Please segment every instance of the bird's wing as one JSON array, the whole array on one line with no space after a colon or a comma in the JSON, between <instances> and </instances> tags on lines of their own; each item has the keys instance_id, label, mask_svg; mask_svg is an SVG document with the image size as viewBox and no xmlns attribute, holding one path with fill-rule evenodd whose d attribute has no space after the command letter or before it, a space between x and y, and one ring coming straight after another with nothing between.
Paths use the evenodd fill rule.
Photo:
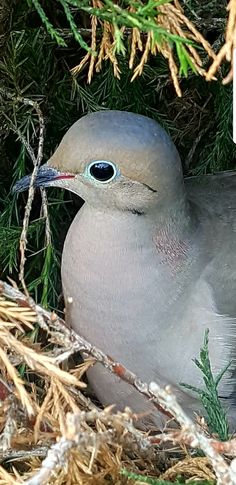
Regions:
<instances>
[{"instance_id":1,"label":"bird's wing","mask_svg":"<svg viewBox=\"0 0 236 485\"><path fill-rule=\"evenodd\" d=\"M196 203L203 210L205 209L207 214L209 212L223 220L231 222L232 221L236 226L236 171L228 171L213 175L207 175L191 177L185 179L185 185L189 199Z\"/></svg>"},{"instance_id":2,"label":"bird's wing","mask_svg":"<svg viewBox=\"0 0 236 485\"><path fill-rule=\"evenodd\" d=\"M210 290L214 304L215 321L220 321L219 330L219 334L216 338L214 344L218 350L218 369L224 367L225 363L232 360L232 363L229 370L225 375L220 386L220 395L228 398L228 403L236 405L236 172L231 171L212 176L193 177L185 180L188 197L199 209L200 218L203 226L205 234L203 244L203 252L208 251L208 261L201 276L202 279ZM213 319L210 325L210 340L211 338L211 325L215 325ZM224 352L219 350L224 348Z\"/></svg>"},{"instance_id":3,"label":"bird's wing","mask_svg":"<svg viewBox=\"0 0 236 485\"><path fill-rule=\"evenodd\" d=\"M191 177L185 181L188 197L198 208L201 221L205 233L204 242L204 252L209 249L210 261L206 268L205 278L213 289L219 312L236 317L236 171L228 171L215 175L208 175L196 177Z\"/></svg>"}]
</instances>

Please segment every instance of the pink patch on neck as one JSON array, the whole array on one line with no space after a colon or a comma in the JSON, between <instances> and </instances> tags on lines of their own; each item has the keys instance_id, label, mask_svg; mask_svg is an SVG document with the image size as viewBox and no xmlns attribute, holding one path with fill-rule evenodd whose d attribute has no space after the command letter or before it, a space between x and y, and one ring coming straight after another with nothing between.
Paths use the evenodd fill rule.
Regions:
<instances>
[{"instance_id":1,"label":"pink patch on neck","mask_svg":"<svg viewBox=\"0 0 236 485\"><path fill-rule=\"evenodd\" d=\"M187 257L187 254L190 248L189 242L181 240L176 237L170 236L167 231L161 230L155 235L153 239L157 250L161 257L162 255L161 264L168 264L174 272L178 271L182 266Z\"/></svg>"}]
</instances>

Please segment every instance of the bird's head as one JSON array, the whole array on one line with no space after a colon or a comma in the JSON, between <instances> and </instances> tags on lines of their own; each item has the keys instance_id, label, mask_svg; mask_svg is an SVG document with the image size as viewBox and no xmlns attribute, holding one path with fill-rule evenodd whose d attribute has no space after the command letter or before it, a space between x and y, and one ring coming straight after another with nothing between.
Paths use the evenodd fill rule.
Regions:
<instances>
[{"instance_id":1,"label":"bird's head","mask_svg":"<svg viewBox=\"0 0 236 485\"><path fill-rule=\"evenodd\" d=\"M92 206L103 209L115 209L140 213L145 212L159 204L173 203L177 197L184 197L183 179L181 163L177 150L167 134L155 121L144 116L128 112L114 111L101 111L84 116L71 127L67 132L50 160L39 169L35 182L35 187L60 187L74 192ZM18 192L28 189L30 181L30 176L26 176L17 182L13 190Z\"/></svg>"}]
</instances>

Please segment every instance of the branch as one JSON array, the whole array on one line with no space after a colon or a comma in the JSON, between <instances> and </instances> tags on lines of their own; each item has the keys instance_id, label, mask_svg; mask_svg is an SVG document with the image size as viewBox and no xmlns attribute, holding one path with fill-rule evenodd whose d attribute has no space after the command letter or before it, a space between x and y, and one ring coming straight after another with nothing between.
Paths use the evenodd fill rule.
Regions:
<instances>
[{"instance_id":1,"label":"branch","mask_svg":"<svg viewBox=\"0 0 236 485\"><path fill-rule=\"evenodd\" d=\"M34 447L29 450L16 450L11 447L7 450L3 452L0 452L0 462L9 461L9 460L20 461L32 459L32 457L36 457L43 458L47 455L48 449L48 447L44 446L37 446L39 447Z\"/></svg>"},{"instance_id":2,"label":"branch","mask_svg":"<svg viewBox=\"0 0 236 485\"><path fill-rule=\"evenodd\" d=\"M24 279L24 273L26 258L25 253L27 245L27 236L29 221L34 195L34 182L43 158L44 135L45 127L43 115L39 103L28 98L20 96L15 96L4 89L0 87L0 93L9 99L17 103L21 103L34 109L38 115L39 125L39 131L37 157L32 147L26 138L16 126L11 122L11 128L18 136L21 142L27 150L28 154L32 161L34 167L30 182L27 204L26 204L22 230L20 240L20 252L21 256L20 261L19 279L26 295L26 296L30 297ZM44 189L41 189L42 201L42 211L46 221L46 243L47 245L51 243L51 234L48 214L46 193Z\"/></svg>"},{"instance_id":3,"label":"branch","mask_svg":"<svg viewBox=\"0 0 236 485\"><path fill-rule=\"evenodd\" d=\"M48 333L53 335L54 331L57 331L57 336L61 336L61 344L67 359L69 354L70 355L79 350L84 352L92 356L106 368L126 382L127 382L157 405L158 409L162 408L168 415L172 415L181 426L181 430L167 435L160 435L156 437L149 437L149 442L150 446L157 442L169 440L176 441L187 441L192 448L201 448L210 460L216 474L218 485L236 485L236 459L232 460L231 464L228 464L219 452L226 449L235 452L235 440L229 441L227 447L216 446L217 440L213 440L205 435L201 428L190 419L185 413L177 401L169 386L164 389L154 382L149 384L142 381L132 372L127 369L121 364L116 362L105 354L99 349L93 346L82 337L66 327L63 321L55 314L51 314L36 304L34 308L36 312L44 321L44 330L46 325ZM75 439L75 431L73 437L68 434L60 439L58 443L51 448L45 461L43 462L42 467L36 476L26 482L29 485L40 485L47 480L52 471L61 461L69 449L74 446L81 446L84 441L85 437L80 434ZM4 282L0 282L0 293L10 299L17 302L21 305L29 304L22 293ZM87 419L97 413L97 410L93 410L86 413ZM74 427L77 419L81 420L81 412L79 416L73 414ZM107 435L105 439L110 439Z\"/></svg>"}]
</instances>

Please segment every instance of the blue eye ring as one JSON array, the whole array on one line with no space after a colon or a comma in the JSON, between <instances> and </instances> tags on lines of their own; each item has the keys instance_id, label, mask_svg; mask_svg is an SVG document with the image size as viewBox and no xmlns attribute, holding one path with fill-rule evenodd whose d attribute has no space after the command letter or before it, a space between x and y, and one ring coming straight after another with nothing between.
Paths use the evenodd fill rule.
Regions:
<instances>
[{"instance_id":1,"label":"blue eye ring","mask_svg":"<svg viewBox=\"0 0 236 485\"><path fill-rule=\"evenodd\" d=\"M116 165L113 162L105 160L93 160L86 168L86 175L92 178L97 182L102 183L108 183L112 181L116 176L118 172Z\"/></svg>"}]
</instances>

